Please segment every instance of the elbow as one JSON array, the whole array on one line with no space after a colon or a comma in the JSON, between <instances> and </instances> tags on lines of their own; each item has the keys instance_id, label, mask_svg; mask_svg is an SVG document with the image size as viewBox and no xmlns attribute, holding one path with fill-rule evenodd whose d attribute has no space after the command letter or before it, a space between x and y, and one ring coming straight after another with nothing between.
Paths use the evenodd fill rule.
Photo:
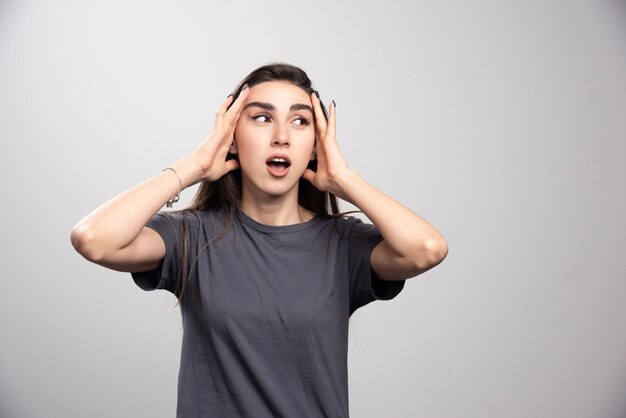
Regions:
<instances>
[{"instance_id":1,"label":"elbow","mask_svg":"<svg viewBox=\"0 0 626 418\"><path fill-rule=\"evenodd\" d=\"M448 246L447 241L442 237L429 239L424 245L421 251L421 255L418 259L417 268L423 271L425 271L438 265L445 259L448 253Z\"/></svg>"},{"instance_id":2,"label":"elbow","mask_svg":"<svg viewBox=\"0 0 626 418\"><path fill-rule=\"evenodd\" d=\"M77 252L89 261L97 263L103 260L104 254L99 247L96 234L92 229L79 224L72 229L70 236L70 240L72 245Z\"/></svg>"},{"instance_id":3,"label":"elbow","mask_svg":"<svg viewBox=\"0 0 626 418\"><path fill-rule=\"evenodd\" d=\"M433 247L431 251L433 256L433 261L437 264L441 263L448 255L448 244L445 238L441 237L438 241Z\"/></svg>"}]
</instances>

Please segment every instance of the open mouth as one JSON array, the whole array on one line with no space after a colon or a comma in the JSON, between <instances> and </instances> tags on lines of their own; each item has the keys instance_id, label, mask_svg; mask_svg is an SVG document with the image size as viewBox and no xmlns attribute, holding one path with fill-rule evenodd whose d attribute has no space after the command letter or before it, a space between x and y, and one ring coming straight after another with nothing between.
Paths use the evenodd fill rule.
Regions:
<instances>
[{"instance_id":1,"label":"open mouth","mask_svg":"<svg viewBox=\"0 0 626 418\"><path fill-rule=\"evenodd\" d=\"M286 155L278 155L276 154L267 159L266 164L269 172L273 175L279 177L285 176L288 173L291 162Z\"/></svg>"},{"instance_id":2,"label":"open mouth","mask_svg":"<svg viewBox=\"0 0 626 418\"><path fill-rule=\"evenodd\" d=\"M266 161L266 164L272 167L277 168L288 168L291 164L287 158L278 157L274 157Z\"/></svg>"}]
</instances>

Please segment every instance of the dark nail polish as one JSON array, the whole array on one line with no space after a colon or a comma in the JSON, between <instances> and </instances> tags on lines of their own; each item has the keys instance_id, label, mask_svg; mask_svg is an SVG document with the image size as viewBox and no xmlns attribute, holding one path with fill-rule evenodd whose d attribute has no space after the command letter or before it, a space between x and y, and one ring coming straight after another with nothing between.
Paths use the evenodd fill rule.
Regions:
<instances>
[{"instance_id":1,"label":"dark nail polish","mask_svg":"<svg viewBox=\"0 0 626 418\"><path fill-rule=\"evenodd\" d=\"M249 87L247 83L245 84L244 84L241 90L242 93L244 91Z\"/></svg>"},{"instance_id":2,"label":"dark nail polish","mask_svg":"<svg viewBox=\"0 0 626 418\"><path fill-rule=\"evenodd\" d=\"M233 94L229 94L227 97L227 99L231 97L232 95L233 97Z\"/></svg>"},{"instance_id":3,"label":"dark nail polish","mask_svg":"<svg viewBox=\"0 0 626 418\"><path fill-rule=\"evenodd\" d=\"M320 97L319 93L316 89L314 92L317 98L319 99Z\"/></svg>"},{"instance_id":4,"label":"dark nail polish","mask_svg":"<svg viewBox=\"0 0 626 418\"><path fill-rule=\"evenodd\" d=\"M333 108L336 108L336 103L333 99L332 102L331 101Z\"/></svg>"}]
</instances>

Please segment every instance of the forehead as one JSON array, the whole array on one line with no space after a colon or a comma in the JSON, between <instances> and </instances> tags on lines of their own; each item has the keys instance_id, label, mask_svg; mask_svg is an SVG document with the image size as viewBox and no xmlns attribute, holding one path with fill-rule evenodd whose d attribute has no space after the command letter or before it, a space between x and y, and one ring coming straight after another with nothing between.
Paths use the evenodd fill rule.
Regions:
<instances>
[{"instance_id":1,"label":"forehead","mask_svg":"<svg viewBox=\"0 0 626 418\"><path fill-rule=\"evenodd\" d=\"M301 88L291 83L282 81L271 81L258 84L250 88L250 93L246 102L252 102L256 101L270 103L278 107L282 104L288 106L297 103L311 104L311 100L307 92Z\"/></svg>"}]
</instances>

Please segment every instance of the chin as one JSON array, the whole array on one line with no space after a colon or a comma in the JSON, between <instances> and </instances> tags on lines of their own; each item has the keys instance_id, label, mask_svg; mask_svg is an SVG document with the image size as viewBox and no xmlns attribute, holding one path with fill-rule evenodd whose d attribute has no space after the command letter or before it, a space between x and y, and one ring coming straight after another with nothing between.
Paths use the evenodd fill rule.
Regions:
<instances>
[{"instance_id":1,"label":"chin","mask_svg":"<svg viewBox=\"0 0 626 418\"><path fill-rule=\"evenodd\" d=\"M269 187L262 189L267 195L278 198L287 194L291 192L295 189L296 195L298 190L298 181L294 184L288 185L283 184L279 185L270 185Z\"/></svg>"},{"instance_id":2,"label":"chin","mask_svg":"<svg viewBox=\"0 0 626 418\"><path fill-rule=\"evenodd\" d=\"M248 180L243 182L256 191L274 198L278 198L293 192L297 196L300 178L302 174L294 171L290 173L286 176L278 179L265 177L265 173L263 173L257 181L253 181L249 177Z\"/></svg>"}]
</instances>

